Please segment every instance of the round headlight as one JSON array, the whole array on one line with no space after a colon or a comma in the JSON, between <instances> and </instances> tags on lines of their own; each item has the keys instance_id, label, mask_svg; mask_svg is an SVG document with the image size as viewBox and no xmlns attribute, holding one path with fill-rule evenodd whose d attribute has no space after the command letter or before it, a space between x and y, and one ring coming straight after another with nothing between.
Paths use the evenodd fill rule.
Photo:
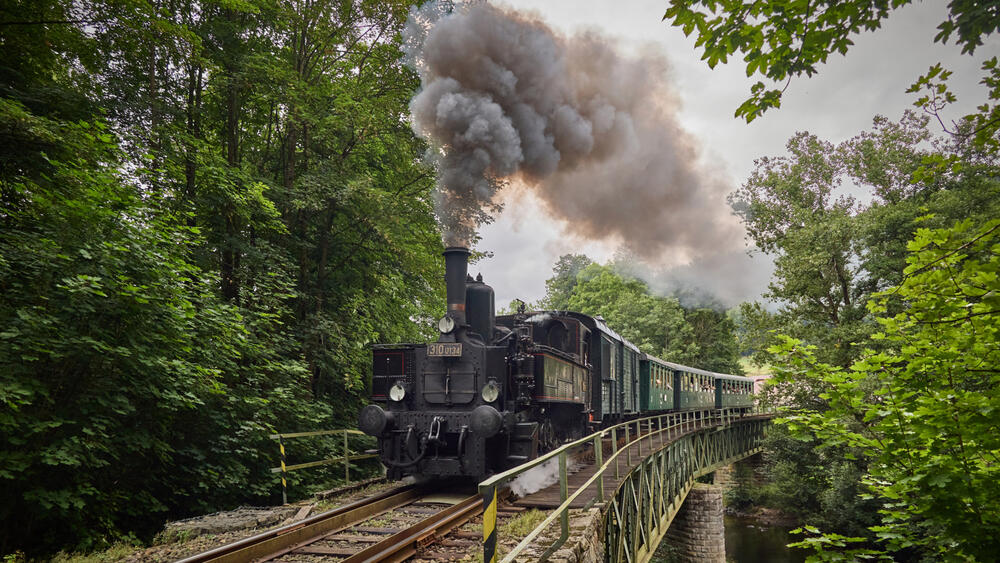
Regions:
<instances>
[{"instance_id":1,"label":"round headlight","mask_svg":"<svg viewBox=\"0 0 1000 563\"><path fill-rule=\"evenodd\" d=\"M389 398L393 401L399 402L403 400L406 393L405 388L401 384L397 382L390 388L389 393Z\"/></svg>"},{"instance_id":2,"label":"round headlight","mask_svg":"<svg viewBox=\"0 0 1000 563\"><path fill-rule=\"evenodd\" d=\"M455 321L451 317L446 315L439 320L439 329L441 333L446 334L452 331L455 327Z\"/></svg>"},{"instance_id":3,"label":"round headlight","mask_svg":"<svg viewBox=\"0 0 1000 563\"><path fill-rule=\"evenodd\" d=\"M482 389L481 396L485 402L493 402L497 400L499 396L499 388L495 381L490 380Z\"/></svg>"}]
</instances>

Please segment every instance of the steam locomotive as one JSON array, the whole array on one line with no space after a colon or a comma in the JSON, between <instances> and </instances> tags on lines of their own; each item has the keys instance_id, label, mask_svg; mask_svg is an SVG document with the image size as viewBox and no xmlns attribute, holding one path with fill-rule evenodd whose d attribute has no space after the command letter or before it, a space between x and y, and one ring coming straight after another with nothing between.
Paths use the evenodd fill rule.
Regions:
<instances>
[{"instance_id":1,"label":"steam locomotive","mask_svg":"<svg viewBox=\"0 0 1000 563\"><path fill-rule=\"evenodd\" d=\"M378 451L390 479L411 475L484 478L494 472L523 463L593 429L644 414L674 410L752 406L753 381L749 378L714 373L669 362L644 354L596 317L566 311L540 311L495 317L493 289L479 278L468 277L468 248L452 247L445 249L447 313L437 324L441 334L437 342L375 346L373 350L372 402L359 413L359 429L378 439Z\"/></svg>"}]
</instances>

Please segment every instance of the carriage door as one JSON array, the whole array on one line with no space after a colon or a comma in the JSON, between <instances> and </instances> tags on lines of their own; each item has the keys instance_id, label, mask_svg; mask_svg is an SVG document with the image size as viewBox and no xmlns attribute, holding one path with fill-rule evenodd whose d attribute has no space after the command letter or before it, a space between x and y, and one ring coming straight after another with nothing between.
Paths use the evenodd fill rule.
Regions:
<instances>
[{"instance_id":1,"label":"carriage door","mask_svg":"<svg viewBox=\"0 0 1000 563\"><path fill-rule=\"evenodd\" d=\"M604 414L614 414L619 413L617 397L617 390L615 384L618 360L617 353L613 344L609 339L602 335L601 340L602 386L602 402Z\"/></svg>"}]
</instances>

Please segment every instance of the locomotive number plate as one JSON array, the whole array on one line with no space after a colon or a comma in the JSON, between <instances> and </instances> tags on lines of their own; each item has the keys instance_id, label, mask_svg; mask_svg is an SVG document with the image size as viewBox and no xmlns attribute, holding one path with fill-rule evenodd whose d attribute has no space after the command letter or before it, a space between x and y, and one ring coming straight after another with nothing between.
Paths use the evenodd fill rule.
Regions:
<instances>
[{"instance_id":1,"label":"locomotive number plate","mask_svg":"<svg viewBox=\"0 0 1000 563\"><path fill-rule=\"evenodd\" d=\"M434 357L462 357L462 343L428 343L427 355Z\"/></svg>"}]
</instances>

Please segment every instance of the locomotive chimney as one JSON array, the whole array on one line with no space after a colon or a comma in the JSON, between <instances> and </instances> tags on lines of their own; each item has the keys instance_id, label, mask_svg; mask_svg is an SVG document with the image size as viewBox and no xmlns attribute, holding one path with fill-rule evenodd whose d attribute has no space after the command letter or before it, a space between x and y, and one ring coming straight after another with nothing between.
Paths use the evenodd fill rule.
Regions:
<instances>
[{"instance_id":1,"label":"locomotive chimney","mask_svg":"<svg viewBox=\"0 0 1000 563\"><path fill-rule=\"evenodd\" d=\"M468 267L468 258L471 254L468 248L462 247L447 247L443 254L445 258L445 273L447 297L447 312L455 321L458 326L466 325L466 282Z\"/></svg>"}]
</instances>

